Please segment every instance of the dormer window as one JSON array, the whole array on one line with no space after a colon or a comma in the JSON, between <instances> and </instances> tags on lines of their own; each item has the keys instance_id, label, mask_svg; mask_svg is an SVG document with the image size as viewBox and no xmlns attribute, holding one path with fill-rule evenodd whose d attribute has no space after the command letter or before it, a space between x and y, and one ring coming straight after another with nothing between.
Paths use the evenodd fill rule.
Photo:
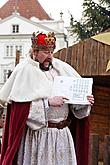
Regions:
<instances>
[{"instance_id":1,"label":"dormer window","mask_svg":"<svg viewBox=\"0 0 110 165\"><path fill-rule=\"evenodd\" d=\"M19 33L19 25L17 23L16 25L12 25L12 33Z\"/></svg>"}]
</instances>

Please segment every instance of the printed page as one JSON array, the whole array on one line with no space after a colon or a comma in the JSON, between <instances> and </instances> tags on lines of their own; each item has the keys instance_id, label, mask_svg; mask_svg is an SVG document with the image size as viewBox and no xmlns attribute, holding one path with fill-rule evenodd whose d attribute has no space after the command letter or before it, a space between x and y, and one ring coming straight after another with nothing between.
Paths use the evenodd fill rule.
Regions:
<instances>
[{"instance_id":1,"label":"printed page","mask_svg":"<svg viewBox=\"0 0 110 165\"><path fill-rule=\"evenodd\" d=\"M62 76L56 76L54 79L53 89L52 92L52 96L65 96L70 100L66 101L66 103L75 104L90 104L88 100L87 101L87 96L92 94L92 89L93 79L91 78L77 78Z\"/></svg>"}]
</instances>

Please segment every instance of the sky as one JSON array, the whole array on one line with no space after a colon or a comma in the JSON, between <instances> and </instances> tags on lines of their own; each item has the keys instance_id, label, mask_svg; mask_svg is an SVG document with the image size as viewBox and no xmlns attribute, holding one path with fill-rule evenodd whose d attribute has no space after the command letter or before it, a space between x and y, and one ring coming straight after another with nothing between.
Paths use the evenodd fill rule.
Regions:
<instances>
[{"instance_id":1,"label":"sky","mask_svg":"<svg viewBox=\"0 0 110 165\"><path fill-rule=\"evenodd\" d=\"M57 20L60 18L60 13L63 12L63 19L66 25L68 26L70 23L70 12L76 20L80 20L82 16L83 9L82 5L84 1L85 0L38 0L42 6L47 12L47 13L52 15L52 19L53 17L56 21ZM93 1L98 3L98 0L93 0Z\"/></svg>"},{"instance_id":2,"label":"sky","mask_svg":"<svg viewBox=\"0 0 110 165\"><path fill-rule=\"evenodd\" d=\"M63 13L62 17L66 25L69 25L70 21L70 12L74 17L75 19L79 20L81 18L82 12L82 6L83 0L40 0L39 1L44 8L48 13L49 14L51 14L52 18L56 19L54 20L59 20L60 18L60 13L63 12ZM44 2L46 1L46 3Z\"/></svg>"},{"instance_id":3,"label":"sky","mask_svg":"<svg viewBox=\"0 0 110 165\"><path fill-rule=\"evenodd\" d=\"M82 14L83 8L82 9L83 0L38 0L40 4L41 4L44 9L53 19L58 20L60 19L60 15L61 11L63 13L62 17L64 21L65 25L65 26L69 26L70 20L70 12L76 20L79 20L81 18ZM5 3L9 0L0 0L0 7Z\"/></svg>"}]
</instances>

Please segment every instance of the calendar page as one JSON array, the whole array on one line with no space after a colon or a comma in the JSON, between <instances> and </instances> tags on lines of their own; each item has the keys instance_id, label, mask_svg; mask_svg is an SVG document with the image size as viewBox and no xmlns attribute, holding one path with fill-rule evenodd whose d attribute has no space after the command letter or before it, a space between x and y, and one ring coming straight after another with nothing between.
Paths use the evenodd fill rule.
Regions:
<instances>
[{"instance_id":1,"label":"calendar page","mask_svg":"<svg viewBox=\"0 0 110 165\"><path fill-rule=\"evenodd\" d=\"M87 101L87 96L92 94L92 89L93 79L91 78L77 78L61 76L56 76L54 79L53 89L52 92L52 96L64 96L68 98L69 100L64 102L67 102L65 103L76 104L90 104L88 100Z\"/></svg>"}]
</instances>

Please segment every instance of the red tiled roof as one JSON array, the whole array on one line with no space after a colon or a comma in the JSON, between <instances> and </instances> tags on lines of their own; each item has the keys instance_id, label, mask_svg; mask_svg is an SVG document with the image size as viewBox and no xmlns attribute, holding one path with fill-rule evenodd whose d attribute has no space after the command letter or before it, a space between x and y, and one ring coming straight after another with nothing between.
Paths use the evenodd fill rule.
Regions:
<instances>
[{"instance_id":1,"label":"red tiled roof","mask_svg":"<svg viewBox=\"0 0 110 165\"><path fill-rule=\"evenodd\" d=\"M12 14L16 9L19 14L20 12L20 15L28 19L32 17L35 17L39 19L39 20L43 20L43 19L47 20L51 20L52 19L46 12L43 8L38 1L39 0L8 0L7 3L4 4L0 9L0 18L2 18L2 19L7 17L11 15L12 15Z\"/></svg>"}]
</instances>

